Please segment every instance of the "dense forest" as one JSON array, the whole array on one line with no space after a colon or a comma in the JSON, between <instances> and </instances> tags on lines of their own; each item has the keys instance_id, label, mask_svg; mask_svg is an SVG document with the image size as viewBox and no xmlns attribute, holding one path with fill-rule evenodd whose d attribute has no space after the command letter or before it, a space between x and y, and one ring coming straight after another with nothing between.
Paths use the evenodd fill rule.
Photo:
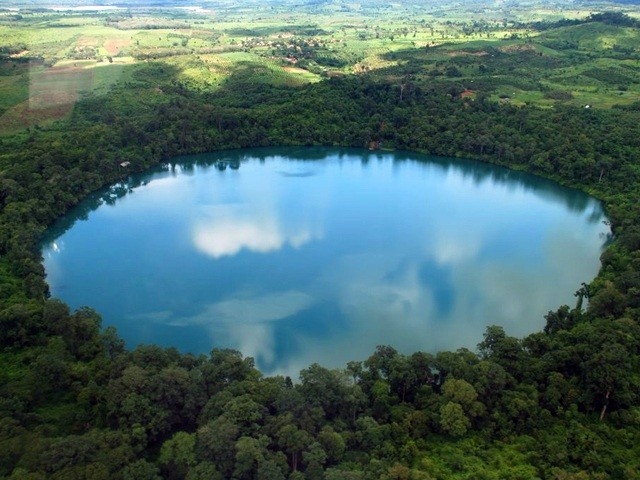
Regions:
<instances>
[{"instance_id":1,"label":"dense forest","mask_svg":"<svg viewBox=\"0 0 640 480\"><path fill-rule=\"evenodd\" d=\"M640 104L589 109L561 103L549 108L492 101L477 85L473 96L465 95L468 85L455 74L423 79L415 74L418 56L386 71L328 78L320 82L296 86L256 83L254 67L238 68L215 93L189 88L171 65L153 60L137 66L130 80L116 84L108 93L79 100L68 119L0 139L0 478L17 479L351 479L640 479L640 267ZM389 346L380 346L366 359L354 359L338 371L311 364L295 379L263 376L242 353L220 348L200 357L150 345L127 350L113 327L102 328L99 314L87 307L73 312L62 302L49 296L38 244L45 229L91 192L183 154L256 146L287 145L325 145L367 148L373 140L384 147L471 158L537 174L588 192L604 201L615 239L602 256L602 267L597 279L576 288L576 303L548 313L543 331L521 338L510 337L500 326L489 326L476 351L402 353ZM530 52L522 51L519 60L542 61ZM18 67L5 55L2 69ZM505 59L495 56L493 68Z\"/></svg>"}]
</instances>

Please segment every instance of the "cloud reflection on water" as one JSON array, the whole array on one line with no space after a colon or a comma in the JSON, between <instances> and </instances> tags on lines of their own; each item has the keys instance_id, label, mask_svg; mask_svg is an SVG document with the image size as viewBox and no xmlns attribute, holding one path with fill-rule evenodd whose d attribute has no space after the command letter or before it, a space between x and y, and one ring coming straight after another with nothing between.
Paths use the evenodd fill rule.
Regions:
<instances>
[{"instance_id":1,"label":"cloud reflection on water","mask_svg":"<svg viewBox=\"0 0 640 480\"><path fill-rule=\"evenodd\" d=\"M593 274L594 262L584 262L598 242L575 243L565 239L570 233L557 231L542 240L547 259L535 259L537 265L534 270L525 263L515 265L505 260L496 259L488 261L481 255L478 242L468 250L453 248L462 254L446 256L437 248L421 257L410 260L396 253L374 252L343 256L327 266L318 282L307 287L312 291L317 289L324 296L317 301L339 304L339 312L349 322L344 331L330 332L321 337L306 335L303 329L278 332L279 326L275 324L260 324L260 336L269 340L266 344L256 343L255 331L229 323L229 328L239 345L254 345L246 354L254 354L257 359L265 358L274 359L269 365L273 373L293 374L322 358L323 364L341 368L350 360L367 358L378 344L392 344L407 352L427 349L434 351L464 347L474 349L488 325L501 324L510 335L521 336L542 328L546 311L572 300L566 293L575 285L575 278L588 278ZM277 357L272 339L287 334L293 344L305 345L294 355ZM572 271L556 268L567 260L567 255L578 263L572 263ZM445 295L449 302L444 309L441 303ZM275 350L269 351L267 344Z\"/></svg>"},{"instance_id":2,"label":"cloud reflection on water","mask_svg":"<svg viewBox=\"0 0 640 480\"><path fill-rule=\"evenodd\" d=\"M476 347L487 325L501 324L510 335L520 336L542 328L546 311L574 300L572 294L582 282L594 277L606 227L595 223L599 218L597 204L581 197L571 201L571 214L558 198L563 191L544 186L545 199L535 195L537 185L495 183L489 178L464 177L464 167L391 161L386 157L365 166L344 159L337 161L297 163L277 157L260 166L257 162L243 163L239 171L206 171L154 180L109 213L110 217L123 216L126 226L104 228L104 234L121 231L123 237L105 244L125 248L133 244L128 235L137 224L149 225L150 236L135 248L148 254L149 262L136 264L144 279L130 282L135 286L146 285L119 316L145 336L137 341L172 344L180 332L198 332L205 353L213 347L235 348L254 358L265 373L294 375L313 362L341 368L350 360L367 358L379 344L391 344L403 352ZM122 299L104 300L110 288L107 281L97 300L84 299L77 304L122 303ZM60 261L48 262L47 275L65 281ZM165 265L162 274L146 271L157 264L160 257ZM166 226L162 223L169 216L181 223ZM177 335L152 336L160 329ZM84 258L80 268L98 261ZM188 351L193 347L186 342L178 347ZM165 243L174 251L162 253Z\"/></svg>"},{"instance_id":3,"label":"cloud reflection on water","mask_svg":"<svg viewBox=\"0 0 640 480\"><path fill-rule=\"evenodd\" d=\"M261 212L249 205L224 205L211 208L197 219L193 228L193 244L201 252L215 259L235 255L244 249L259 253L266 253L279 250L286 245L296 248L322 236L305 227L288 227L283 225L275 212Z\"/></svg>"},{"instance_id":4,"label":"cloud reflection on water","mask_svg":"<svg viewBox=\"0 0 640 480\"><path fill-rule=\"evenodd\" d=\"M302 311L309 307L315 301L311 295L299 291L291 290L282 292L273 292L260 296L238 296L204 306L201 312L194 316L178 318L170 321L173 326L189 325L208 325L219 326L266 323L284 319Z\"/></svg>"},{"instance_id":5,"label":"cloud reflection on water","mask_svg":"<svg viewBox=\"0 0 640 480\"><path fill-rule=\"evenodd\" d=\"M401 239L391 248L353 252L335 256L322 269L318 277L289 291L277 291L257 296L239 294L206 307L195 317L173 321L173 325L201 325L210 330L213 341L230 343L247 355L256 358L259 366L268 372L294 375L314 361L338 368L350 360L367 358L378 344L393 344L405 351L454 349L462 346L474 349L488 324L500 324L510 334L519 336L542 327L544 313L566 301L566 292L577 278L591 278L594 265L584 261L597 246L599 239L577 228L557 226L547 231L548 207L532 201L529 193L518 187L500 188L482 182L471 187L466 179L450 171L432 190L428 198L420 188L413 190L405 178L405 186L415 205L425 203L446 213L435 216L414 216L420 212L403 203L407 218L413 214L418 225L406 234L419 240ZM246 203L251 192L245 192L244 203L219 205L202 212L195 223L193 240L198 250L215 259L236 254L243 250L264 254L280 250L286 245L298 248L323 236L306 227L307 217L271 204ZM296 324L290 319L305 311L309 322L322 321L318 305L336 305L336 316L323 326L322 336L309 331L307 324ZM517 261L504 259L503 250L517 248L519 228L525 228L520 234L534 239L532 249ZM334 204L323 204L320 219L335 216L336 203L347 205L334 184ZM536 222L518 226L526 207ZM318 208L311 200L315 194L310 190L304 208L311 211ZM502 204L500 216L494 218L491 213L496 202ZM572 269L557 269L568 257L572 259ZM343 165L341 175L349 176L348 165ZM316 231L324 231L328 226L316 224ZM463 209L466 213L464 223L458 220ZM277 196L278 188L273 188L270 194ZM362 221L366 229L367 216Z\"/></svg>"},{"instance_id":6,"label":"cloud reflection on water","mask_svg":"<svg viewBox=\"0 0 640 480\"><path fill-rule=\"evenodd\" d=\"M543 312L563 304L563 297L557 293L557 284L548 277L552 272L545 268L538 275L501 263L486 263L475 257L451 270L452 291L450 308L444 310L438 307L439 294L435 284L426 283L420 276L418 265L399 262L395 264L379 261L379 254L343 260L344 265L332 265L327 280L335 282L333 296L321 300L338 303L341 315L349 319L345 331L321 336L306 336L304 330L285 333L293 337L292 343L303 344L304 348L292 355L280 357L273 367L276 373L294 374L311 363L321 360L323 364L340 368L350 360L367 358L378 344L391 344L407 352L427 349L433 351L466 347L473 349L481 339L487 325L495 324L502 325L509 334L519 336L543 327ZM239 339L240 346L255 343L255 332L240 325L228 324L234 338ZM278 324L260 324L260 335L268 340L277 336ZM274 358L276 354L267 352L264 344L260 349L246 352L257 357ZM404 270L399 276L396 270L399 266ZM394 279L389 281L389 274L394 271Z\"/></svg>"},{"instance_id":7,"label":"cloud reflection on water","mask_svg":"<svg viewBox=\"0 0 640 480\"><path fill-rule=\"evenodd\" d=\"M222 341L240 351L246 356L253 357L260 365L278 365L282 363L282 359L276 359L276 329L273 324L285 320L303 312L312 306L315 301L314 297L301 291L291 290L279 292L271 292L265 295L241 295L204 306L198 314L188 317L173 318L168 324L176 327L191 326L195 325L203 327L210 334L212 343L218 343ZM287 369L286 374L295 374Z\"/></svg>"}]
</instances>

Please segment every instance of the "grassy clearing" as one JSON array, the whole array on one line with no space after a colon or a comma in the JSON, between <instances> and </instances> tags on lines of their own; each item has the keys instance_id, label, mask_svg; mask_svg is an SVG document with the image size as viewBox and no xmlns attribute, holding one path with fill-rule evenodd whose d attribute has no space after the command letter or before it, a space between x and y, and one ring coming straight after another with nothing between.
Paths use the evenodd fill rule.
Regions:
<instances>
[{"instance_id":1,"label":"grassy clearing","mask_svg":"<svg viewBox=\"0 0 640 480\"><path fill-rule=\"evenodd\" d=\"M27 78L29 73L26 65L13 63L3 69L9 71L5 74L0 76L0 113L11 107L27 100L29 96L29 91Z\"/></svg>"},{"instance_id":2,"label":"grassy clearing","mask_svg":"<svg viewBox=\"0 0 640 480\"><path fill-rule=\"evenodd\" d=\"M98 95L106 93L115 85L119 82L124 82L130 79L126 66L134 64L134 60L130 57L117 59L118 61L111 63L106 62L96 63L93 72L93 80L91 92Z\"/></svg>"},{"instance_id":3,"label":"grassy clearing","mask_svg":"<svg viewBox=\"0 0 640 480\"><path fill-rule=\"evenodd\" d=\"M225 62L225 75L242 73L243 81L246 82L279 85L295 86L307 83L320 81L321 77L304 69L296 68L295 65L283 63L281 60L257 55L245 52L233 52L220 55L221 59Z\"/></svg>"}]
</instances>

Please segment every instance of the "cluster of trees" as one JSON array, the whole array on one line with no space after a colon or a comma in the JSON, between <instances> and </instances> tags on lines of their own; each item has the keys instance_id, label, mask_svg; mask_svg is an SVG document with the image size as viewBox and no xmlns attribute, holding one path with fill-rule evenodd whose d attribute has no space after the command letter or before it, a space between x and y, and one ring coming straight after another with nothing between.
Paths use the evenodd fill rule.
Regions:
<instances>
[{"instance_id":1,"label":"cluster of trees","mask_svg":"<svg viewBox=\"0 0 640 480\"><path fill-rule=\"evenodd\" d=\"M150 345L127 352L113 328L100 329L100 317L88 308L71 313L58 299L45 300L40 313L43 319L38 346L3 351L0 433L0 474L3 478L242 479L293 479L598 478L636 478L640 468L638 446L632 441L640 426L637 413L637 344L640 328L632 319L586 321L581 312L564 307L548 315L545 330L522 340L507 336L501 327L488 327L477 354L465 349L454 352L401 354L389 346L380 346L367 360L349 362L343 370L329 370L315 363L300 372L299 383L283 377L263 377L248 358L233 350L213 350L209 356L195 356Z\"/></svg>"},{"instance_id":2,"label":"cluster of trees","mask_svg":"<svg viewBox=\"0 0 640 480\"><path fill-rule=\"evenodd\" d=\"M80 101L68 122L0 139L0 477L15 479L289 478L293 479L636 478L640 475L640 448L634 440L640 433L640 211L637 207L640 197L640 110L637 106L604 110L560 106L546 110L493 103L480 90L474 99L461 94L466 86L446 78L437 82L421 80L402 70L333 79L299 88L250 84L241 69L214 93L197 93L179 82L179 73L163 63L148 63L105 96ZM578 305L548 313L544 330L522 339L511 337L498 326L489 327L477 351L405 354L383 345L364 361L354 361L337 371L313 364L301 372L299 380L263 376L238 352L217 349L207 356L196 356L154 346L141 346L129 352L113 328L102 328L99 314L87 308L72 312L60 301L49 298L37 242L45 229L92 191L179 154L265 145L337 145L366 147L374 139L384 146L474 158L536 173L592 193L605 201L615 240L602 257L600 276L578 291Z\"/></svg>"},{"instance_id":3,"label":"cluster of trees","mask_svg":"<svg viewBox=\"0 0 640 480\"><path fill-rule=\"evenodd\" d=\"M557 28L572 26L594 22L598 22L613 26L637 28L640 24L636 19L620 11L605 11L603 12L593 13L582 19L568 19L564 18L556 21L539 21L528 23L517 23L516 26L520 28L531 28L540 31Z\"/></svg>"}]
</instances>

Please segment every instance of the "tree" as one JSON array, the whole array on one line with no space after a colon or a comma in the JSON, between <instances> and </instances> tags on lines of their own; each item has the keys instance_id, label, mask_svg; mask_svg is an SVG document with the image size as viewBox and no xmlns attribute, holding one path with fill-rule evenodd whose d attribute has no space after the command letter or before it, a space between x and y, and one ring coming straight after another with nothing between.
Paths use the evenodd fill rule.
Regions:
<instances>
[{"instance_id":1,"label":"tree","mask_svg":"<svg viewBox=\"0 0 640 480\"><path fill-rule=\"evenodd\" d=\"M194 466L195 467L190 468L185 479L186 480L223 480L224 477L222 476L213 463L207 461L203 461Z\"/></svg>"},{"instance_id":2,"label":"tree","mask_svg":"<svg viewBox=\"0 0 640 480\"><path fill-rule=\"evenodd\" d=\"M325 480L362 480L364 477L364 473L359 471L343 470L337 468L328 468L325 473Z\"/></svg>"},{"instance_id":3,"label":"tree","mask_svg":"<svg viewBox=\"0 0 640 480\"><path fill-rule=\"evenodd\" d=\"M450 401L440 408L440 426L443 432L455 437L459 437L464 436L471 425L469 420L465 414L461 405Z\"/></svg>"},{"instance_id":4,"label":"tree","mask_svg":"<svg viewBox=\"0 0 640 480\"><path fill-rule=\"evenodd\" d=\"M619 317L623 312L627 302L626 298L616 287L614 283L610 281L606 281L603 286L595 291L589 299L589 312L597 316L604 317Z\"/></svg>"},{"instance_id":5,"label":"tree","mask_svg":"<svg viewBox=\"0 0 640 480\"><path fill-rule=\"evenodd\" d=\"M196 437L196 456L199 461L210 461L220 473L226 478L230 478L232 474L235 462L235 451L234 446L240 434L240 429L234 422L223 416L209 422L197 430Z\"/></svg>"},{"instance_id":6,"label":"tree","mask_svg":"<svg viewBox=\"0 0 640 480\"><path fill-rule=\"evenodd\" d=\"M230 400L225 406L225 416L240 428L240 433L246 435L250 435L257 432L264 416L266 412L264 407L254 401L250 395L241 395Z\"/></svg>"},{"instance_id":7,"label":"tree","mask_svg":"<svg viewBox=\"0 0 640 480\"><path fill-rule=\"evenodd\" d=\"M256 378L260 375L254 368L254 363L252 358L244 358L240 352L230 349L215 349L211 352L209 361L202 368L202 373L206 386L208 396L219 391L234 382L243 380L249 378Z\"/></svg>"},{"instance_id":8,"label":"tree","mask_svg":"<svg viewBox=\"0 0 640 480\"><path fill-rule=\"evenodd\" d=\"M97 445L88 437L84 437L73 435L60 438L51 443L47 449L40 455L40 462L44 470L50 474L64 470L66 468L77 466L81 466L91 462L96 457L97 451Z\"/></svg>"},{"instance_id":9,"label":"tree","mask_svg":"<svg viewBox=\"0 0 640 480\"><path fill-rule=\"evenodd\" d=\"M153 400L154 404L168 413L166 429L192 429L195 423L195 418L205 402L204 382L197 376L192 376L186 368L175 366L169 366L164 368L150 379L150 390L149 397Z\"/></svg>"},{"instance_id":10,"label":"tree","mask_svg":"<svg viewBox=\"0 0 640 480\"><path fill-rule=\"evenodd\" d=\"M503 391L509 384L511 379L502 366L492 361L488 360L483 360L473 366L474 378L473 385L478 395L478 399L489 411L498 402Z\"/></svg>"},{"instance_id":11,"label":"tree","mask_svg":"<svg viewBox=\"0 0 640 480\"><path fill-rule=\"evenodd\" d=\"M236 454L234 471L233 472L233 478L237 480L250 480L256 477L259 467L265 460L265 455L263 451L266 445L262 445L262 442L254 438L243 436L238 439L235 445Z\"/></svg>"},{"instance_id":12,"label":"tree","mask_svg":"<svg viewBox=\"0 0 640 480\"><path fill-rule=\"evenodd\" d=\"M587 387L600 407L600 420L604 419L608 407L613 395L619 394L623 399L631 384L629 372L633 370L634 365L631 361L632 356L628 350L618 343L605 344L599 351L595 351L584 363L584 372L586 379Z\"/></svg>"},{"instance_id":13,"label":"tree","mask_svg":"<svg viewBox=\"0 0 640 480\"><path fill-rule=\"evenodd\" d=\"M396 349L390 346L385 346L381 345L376 347L376 350L364 363L368 370L369 376L371 376L373 381L374 381L381 377L387 379L391 370L392 359L398 355L398 353Z\"/></svg>"},{"instance_id":14,"label":"tree","mask_svg":"<svg viewBox=\"0 0 640 480\"><path fill-rule=\"evenodd\" d=\"M195 445L195 435L184 432L178 432L162 444L158 460L162 474L165 479L184 479L192 466L196 464Z\"/></svg>"},{"instance_id":15,"label":"tree","mask_svg":"<svg viewBox=\"0 0 640 480\"><path fill-rule=\"evenodd\" d=\"M125 344L124 340L119 337L116 330L114 326L107 326L102 333L102 338L104 347L107 355L112 360L125 352Z\"/></svg>"},{"instance_id":16,"label":"tree","mask_svg":"<svg viewBox=\"0 0 640 480\"><path fill-rule=\"evenodd\" d=\"M317 436L317 439L326 454L326 461L330 464L338 464L344 455L346 448L345 441L341 435L333 430L334 429L327 425L322 429Z\"/></svg>"},{"instance_id":17,"label":"tree","mask_svg":"<svg viewBox=\"0 0 640 480\"><path fill-rule=\"evenodd\" d=\"M43 318L43 322L50 331L55 333L60 329L59 325L65 322L70 315L69 307L59 299L47 299L44 304L42 314Z\"/></svg>"},{"instance_id":18,"label":"tree","mask_svg":"<svg viewBox=\"0 0 640 480\"><path fill-rule=\"evenodd\" d=\"M485 411L485 408L483 404L477 400L478 395L474 387L464 380L460 380L450 377L444 383L442 391L444 399L459 405L461 406L466 416L470 420L482 415Z\"/></svg>"},{"instance_id":19,"label":"tree","mask_svg":"<svg viewBox=\"0 0 640 480\"><path fill-rule=\"evenodd\" d=\"M330 370L315 363L300 372L300 378L301 382L299 390L308 405L318 406L323 409L327 419L333 419L342 412L351 412L350 408L344 408L343 404L347 387L347 382L343 372L337 369Z\"/></svg>"},{"instance_id":20,"label":"tree","mask_svg":"<svg viewBox=\"0 0 640 480\"><path fill-rule=\"evenodd\" d=\"M434 359L433 367L437 374L433 380L433 385L436 390L439 390L449 376L461 379L470 380L474 377L474 367L478 364L479 360L478 355L465 348L461 348L454 352L439 352Z\"/></svg>"},{"instance_id":21,"label":"tree","mask_svg":"<svg viewBox=\"0 0 640 480\"><path fill-rule=\"evenodd\" d=\"M317 442L313 442L309 447L308 451L303 452L303 459L306 465L305 474L307 480L324 480L324 471L323 467L327 460L327 455L321 444Z\"/></svg>"},{"instance_id":22,"label":"tree","mask_svg":"<svg viewBox=\"0 0 640 480\"><path fill-rule=\"evenodd\" d=\"M503 327L494 325L487 327L483 341L478 344L478 348L482 357L493 361L500 365L509 373L517 378L522 378L526 371L527 366L526 359L526 355L519 340L514 337L507 336L504 331Z\"/></svg>"},{"instance_id":23,"label":"tree","mask_svg":"<svg viewBox=\"0 0 640 480\"><path fill-rule=\"evenodd\" d=\"M102 321L101 316L91 308L84 307L79 309L69 318L67 322L62 324L59 333L66 341L70 352L76 357L87 360L92 359L102 350L99 333Z\"/></svg>"},{"instance_id":24,"label":"tree","mask_svg":"<svg viewBox=\"0 0 640 480\"><path fill-rule=\"evenodd\" d=\"M272 459L267 459L259 465L256 476L256 480L285 480L285 475L282 467L276 460ZM286 459L284 461L285 466L286 468Z\"/></svg>"},{"instance_id":25,"label":"tree","mask_svg":"<svg viewBox=\"0 0 640 480\"><path fill-rule=\"evenodd\" d=\"M361 377L363 370L363 366L362 362L358 361L349 361L347 364L346 371L352 378L353 384L357 384Z\"/></svg>"},{"instance_id":26,"label":"tree","mask_svg":"<svg viewBox=\"0 0 640 480\"><path fill-rule=\"evenodd\" d=\"M414 394L417 385L418 377L417 373L414 369L410 361L406 356L397 353L390 362L389 377L389 381L392 392L395 392L401 402L405 402L405 400L411 400Z\"/></svg>"},{"instance_id":27,"label":"tree","mask_svg":"<svg viewBox=\"0 0 640 480\"><path fill-rule=\"evenodd\" d=\"M122 472L122 476L123 480L162 480L162 478L159 474L158 468L146 460L142 459L132 464L125 467Z\"/></svg>"},{"instance_id":28,"label":"tree","mask_svg":"<svg viewBox=\"0 0 640 480\"><path fill-rule=\"evenodd\" d=\"M356 427L355 438L359 445L360 449L366 452L371 452L382 445L386 439L386 431L374 418L367 416L361 416L356 422Z\"/></svg>"},{"instance_id":29,"label":"tree","mask_svg":"<svg viewBox=\"0 0 640 480\"><path fill-rule=\"evenodd\" d=\"M298 465L301 453L308 448L313 439L306 431L298 429L295 425L285 425L277 432L276 439L278 445L289 457L289 465L294 472L298 469Z\"/></svg>"},{"instance_id":30,"label":"tree","mask_svg":"<svg viewBox=\"0 0 640 480\"><path fill-rule=\"evenodd\" d=\"M542 404L552 413L558 415L562 414L563 412L577 401L577 392L574 386L560 373L553 372L548 375L541 400Z\"/></svg>"},{"instance_id":31,"label":"tree","mask_svg":"<svg viewBox=\"0 0 640 480\"><path fill-rule=\"evenodd\" d=\"M9 348L18 348L25 347L37 341L42 315L42 308L36 301L27 301L19 303L13 303L5 306L0 312L0 345Z\"/></svg>"},{"instance_id":32,"label":"tree","mask_svg":"<svg viewBox=\"0 0 640 480\"><path fill-rule=\"evenodd\" d=\"M554 333L561 330L569 330L574 325L575 321L573 313L568 306L564 305L555 312L550 311L547 315L545 315L546 324L543 331L548 334Z\"/></svg>"}]
</instances>

